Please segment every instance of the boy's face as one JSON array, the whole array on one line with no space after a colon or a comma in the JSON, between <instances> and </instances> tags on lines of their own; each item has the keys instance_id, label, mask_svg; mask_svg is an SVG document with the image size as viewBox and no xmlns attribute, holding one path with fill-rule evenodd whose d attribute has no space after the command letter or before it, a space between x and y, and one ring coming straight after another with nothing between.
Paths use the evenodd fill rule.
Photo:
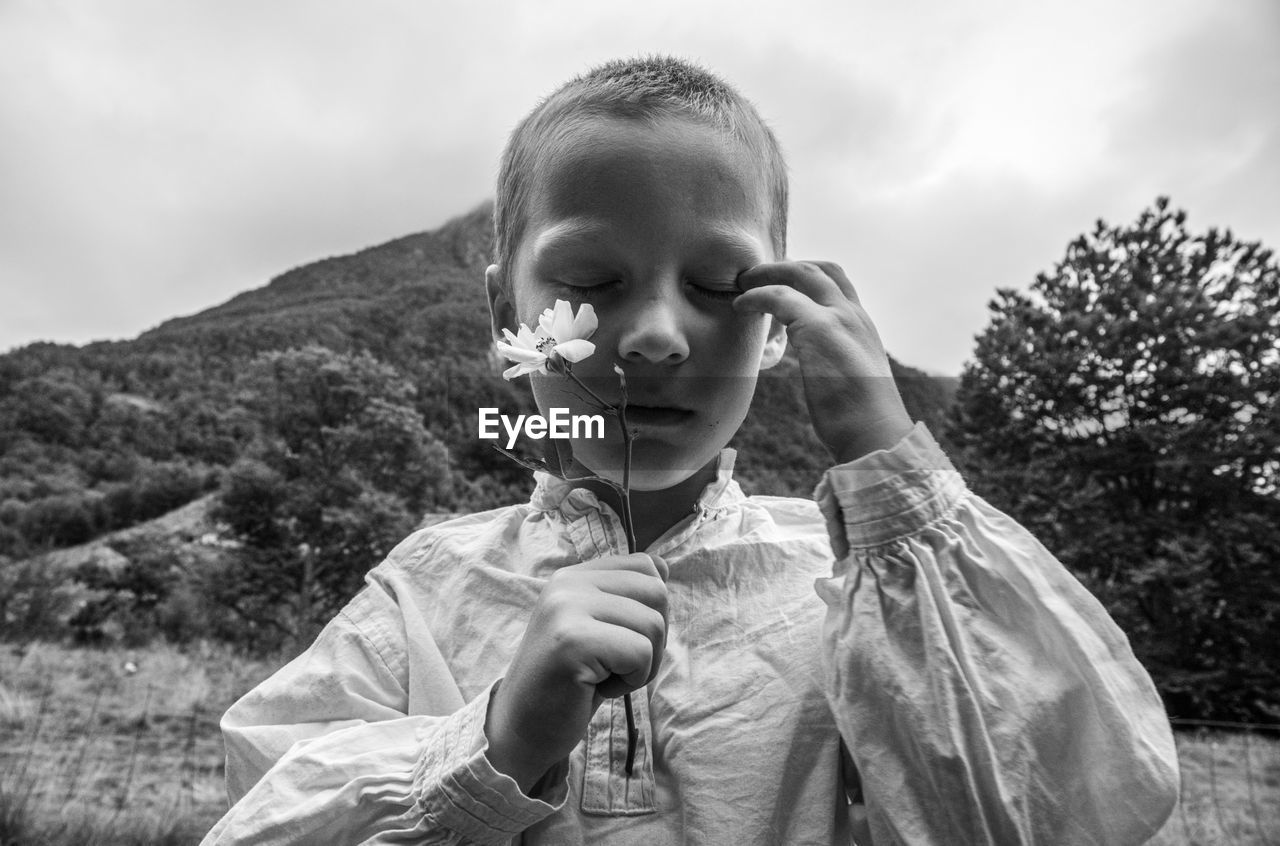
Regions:
<instances>
[{"instance_id":1,"label":"boy's face","mask_svg":"<svg viewBox=\"0 0 1280 846\"><path fill-rule=\"evenodd\" d=\"M653 123L598 118L586 122L546 159L532 189L523 236L507 267L491 266L487 278L494 335L523 323L535 328L539 314L559 299L592 304L599 319L595 353L572 369L599 396L616 405L620 391L615 362L627 373L629 427L640 429L633 444L631 486L637 490L662 490L683 481L713 461L739 427L748 410L759 370L778 362L785 347L785 332L765 314L739 314L732 306L738 273L761 262L776 260L771 244L769 198L755 161L735 141L707 127L674 118ZM605 414L605 438L571 440L574 459L598 475L621 481L623 449L617 418ZM599 413L579 397L567 376L533 374L534 396L543 416L553 407L569 408L571 414Z\"/></svg>"}]
</instances>

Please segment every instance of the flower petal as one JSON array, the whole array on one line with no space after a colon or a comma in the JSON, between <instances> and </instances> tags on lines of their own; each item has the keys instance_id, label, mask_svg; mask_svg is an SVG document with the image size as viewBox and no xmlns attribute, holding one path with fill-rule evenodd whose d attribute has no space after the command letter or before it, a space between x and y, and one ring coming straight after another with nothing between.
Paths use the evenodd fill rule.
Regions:
<instances>
[{"instance_id":1,"label":"flower petal","mask_svg":"<svg viewBox=\"0 0 1280 846\"><path fill-rule=\"evenodd\" d=\"M555 344L554 352L570 362L578 362L592 355L595 350L595 346L591 341L576 338Z\"/></svg>"},{"instance_id":2,"label":"flower petal","mask_svg":"<svg viewBox=\"0 0 1280 846\"><path fill-rule=\"evenodd\" d=\"M520 362L509 368L502 373L503 377L508 380L512 380L526 374L537 372L546 373L546 363L545 356L543 361L539 363L531 362Z\"/></svg>"},{"instance_id":3,"label":"flower petal","mask_svg":"<svg viewBox=\"0 0 1280 846\"><path fill-rule=\"evenodd\" d=\"M572 307L567 300L557 300L553 309L545 309L539 320L539 324L543 331L558 342L571 339L573 328L573 314Z\"/></svg>"},{"instance_id":4,"label":"flower petal","mask_svg":"<svg viewBox=\"0 0 1280 846\"><path fill-rule=\"evenodd\" d=\"M521 345L531 349L536 349L539 342L550 336L540 331L536 333L523 323L519 327L517 339Z\"/></svg>"},{"instance_id":5,"label":"flower petal","mask_svg":"<svg viewBox=\"0 0 1280 846\"><path fill-rule=\"evenodd\" d=\"M587 339L595 332L598 326L598 319L591 304L585 302L579 306L578 315L573 319L573 338Z\"/></svg>"},{"instance_id":6,"label":"flower petal","mask_svg":"<svg viewBox=\"0 0 1280 846\"><path fill-rule=\"evenodd\" d=\"M518 334L514 334L508 329L504 327L502 331L506 341L506 346L536 352L541 341L545 339L544 335L536 334L522 323L519 328ZM503 345L502 341L495 341L495 345Z\"/></svg>"},{"instance_id":7,"label":"flower petal","mask_svg":"<svg viewBox=\"0 0 1280 846\"><path fill-rule=\"evenodd\" d=\"M546 355L542 352L519 345L512 345L501 342L495 342L495 347L502 356L510 360L523 363L535 363L539 364L545 361Z\"/></svg>"},{"instance_id":8,"label":"flower petal","mask_svg":"<svg viewBox=\"0 0 1280 846\"><path fill-rule=\"evenodd\" d=\"M554 312L552 308L546 308L539 316L539 326L540 332L550 337L552 336L552 329L554 321Z\"/></svg>"}]
</instances>

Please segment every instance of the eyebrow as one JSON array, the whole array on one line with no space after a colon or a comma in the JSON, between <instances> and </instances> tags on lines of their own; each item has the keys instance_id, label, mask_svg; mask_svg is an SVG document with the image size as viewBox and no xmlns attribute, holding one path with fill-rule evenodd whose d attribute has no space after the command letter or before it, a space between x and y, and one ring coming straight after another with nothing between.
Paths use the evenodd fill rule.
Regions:
<instances>
[{"instance_id":1,"label":"eyebrow","mask_svg":"<svg viewBox=\"0 0 1280 846\"><path fill-rule=\"evenodd\" d=\"M575 242L598 242L606 239L611 227L592 220L579 218L566 220L555 224L540 233L532 245L533 256L536 260L563 247L571 246ZM698 249L716 250L747 260L767 260L767 251L762 241L738 227L711 224L697 244Z\"/></svg>"},{"instance_id":2,"label":"eyebrow","mask_svg":"<svg viewBox=\"0 0 1280 846\"><path fill-rule=\"evenodd\" d=\"M720 250L724 250L732 255L755 261L768 260L768 252L764 243L747 232L737 227L714 225L709 228L708 235L702 244L708 248Z\"/></svg>"},{"instance_id":3,"label":"eyebrow","mask_svg":"<svg viewBox=\"0 0 1280 846\"><path fill-rule=\"evenodd\" d=\"M608 227L588 219L570 219L558 223L541 232L531 246L535 260L547 253L574 241L594 241L603 240Z\"/></svg>"}]
</instances>

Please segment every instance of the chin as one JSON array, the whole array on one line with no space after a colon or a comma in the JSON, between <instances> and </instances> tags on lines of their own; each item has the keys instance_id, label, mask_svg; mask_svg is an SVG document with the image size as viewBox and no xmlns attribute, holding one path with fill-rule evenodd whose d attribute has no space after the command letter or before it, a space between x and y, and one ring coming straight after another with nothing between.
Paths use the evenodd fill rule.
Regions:
<instances>
[{"instance_id":1,"label":"chin","mask_svg":"<svg viewBox=\"0 0 1280 846\"><path fill-rule=\"evenodd\" d=\"M638 471L633 468L630 478L630 487L632 491L657 491L669 489L687 480L696 473L699 468L694 468L677 470L647 471L642 470ZM616 481L621 482L620 474Z\"/></svg>"},{"instance_id":2,"label":"chin","mask_svg":"<svg viewBox=\"0 0 1280 846\"><path fill-rule=\"evenodd\" d=\"M687 480L705 468L709 462L715 460L718 451L709 458L696 462L683 461L679 462L673 461L663 462L655 468L654 462L645 460L646 456L633 454L633 464L629 478L629 486L631 491L658 491L671 488ZM622 466L605 466L605 462L594 462L591 456L579 452L574 454L582 455L581 465L594 474L618 484L622 484Z\"/></svg>"},{"instance_id":3,"label":"chin","mask_svg":"<svg viewBox=\"0 0 1280 846\"><path fill-rule=\"evenodd\" d=\"M628 480L630 491L656 491L668 489L685 481L695 474L700 468L690 468L651 470L633 467ZM623 481L621 468L601 470L590 470L593 474L620 485Z\"/></svg>"}]
</instances>

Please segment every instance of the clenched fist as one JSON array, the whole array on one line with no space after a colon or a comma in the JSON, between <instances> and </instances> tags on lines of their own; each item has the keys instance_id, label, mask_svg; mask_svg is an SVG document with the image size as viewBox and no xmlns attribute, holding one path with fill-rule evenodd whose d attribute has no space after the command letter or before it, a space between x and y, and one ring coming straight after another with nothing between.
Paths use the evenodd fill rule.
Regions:
<instances>
[{"instance_id":1,"label":"clenched fist","mask_svg":"<svg viewBox=\"0 0 1280 846\"><path fill-rule=\"evenodd\" d=\"M664 649L667 624L666 563L644 552L627 555L607 556L560 569L546 583L512 662L491 700L484 730L490 744L486 754L495 769L511 776L526 793L556 763L565 758L584 735L594 711L604 699L619 696L645 686L657 673Z\"/></svg>"}]
</instances>

